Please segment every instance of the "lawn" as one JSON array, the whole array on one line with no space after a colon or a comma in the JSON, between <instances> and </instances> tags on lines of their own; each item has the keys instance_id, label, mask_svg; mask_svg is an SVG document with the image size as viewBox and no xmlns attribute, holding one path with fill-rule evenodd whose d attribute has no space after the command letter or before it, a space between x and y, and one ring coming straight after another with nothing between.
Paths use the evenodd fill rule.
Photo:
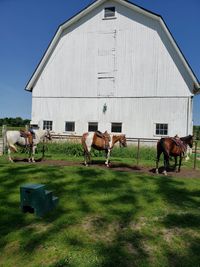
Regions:
<instances>
[{"instance_id":1,"label":"lawn","mask_svg":"<svg viewBox=\"0 0 200 267\"><path fill-rule=\"evenodd\" d=\"M140 173L135 171L129 172L94 167L74 166L50 166L33 164L9 163L3 158L0 159L0 266L20 267L24 266L67 267L119 267L139 266L143 267L170 266L195 267L200 266L200 178L175 178L171 176L166 177ZM48 190L53 190L54 195L59 197L59 204L57 208L41 219L32 214L23 214L19 208L19 189L21 185L27 183L41 183L46 185Z\"/></svg>"}]
</instances>

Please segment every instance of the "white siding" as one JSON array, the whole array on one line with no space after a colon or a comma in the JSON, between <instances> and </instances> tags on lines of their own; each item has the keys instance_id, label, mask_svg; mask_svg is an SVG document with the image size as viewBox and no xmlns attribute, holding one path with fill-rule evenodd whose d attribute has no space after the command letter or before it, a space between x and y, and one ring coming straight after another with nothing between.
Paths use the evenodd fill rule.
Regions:
<instances>
[{"instance_id":1,"label":"white siding","mask_svg":"<svg viewBox=\"0 0 200 267\"><path fill-rule=\"evenodd\" d=\"M192 88L192 83L185 71L183 66L175 51L172 47L166 35L161 29L160 24L154 20L126 8L120 5L116 6L117 14L117 18L112 20L102 20L104 6L100 7L84 18L63 34L54 51L46 65L33 90L33 96L90 96L97 97L98 73L103 71L110 72L116 77L115 92L115 97L126 96L187 96L191 94L188 89L188 85Z\"/></svg>"},{"instance_id":2,"label":"white siding","mask_svg":"<svg viewBox=\"0 0 200 267\"><path fill-rule=\"evenodd\" d=\"M155 137L155 123L167 123L169 126L169 135L174 136L176 134L183 136L188 135L187 108L188 98L128 98L93 98L89 99L85 98L72 99L66 98L60 98L56 99L52 98L48 99L42 99L38 98L33 100L33 110L36 111L33 115L36 121L40 121L40 125L42 126L41 113L44 120L53 120L53 129L60 133L64 133L65 121L75 121L76 127L75 134L80 135L88 130L88 122L99 122L99 130L105 131L106 130L111 131L111 122L122 122L123 127L123 132L127 134L128 137L145 137L143 138ZM103 113L103 107L106 102L107 107L107 111ZM59 106L59 111L55 112L55 111Z\"/></svg>"},{"instance_id":3,"label":"white siding","mask_svg":"<svg viewBox=\"0 0 200 267\"><path fill-rule=\"evenodd\" d=\"M112 1L95 9L64 32L46 64L33 89L32 121L53 120L55 132L64 132L64 121L76 121L76 134L80 134L87 130L87 122L92 121L98 121L102 131L110 129L110 122L122 122L124 132L130 137L154 137L154 123L169 123L169 135L185 135L191 132L191 118L192 110L189 104L193 83L181 61L166 35L163 31L158 21L152 19L118 4L113 3L116 8L116 19L103 20L104 6L111 6ZM108 105L108 111L103 115L102 110L105 101Z\"/></svg>"}]
</instances>

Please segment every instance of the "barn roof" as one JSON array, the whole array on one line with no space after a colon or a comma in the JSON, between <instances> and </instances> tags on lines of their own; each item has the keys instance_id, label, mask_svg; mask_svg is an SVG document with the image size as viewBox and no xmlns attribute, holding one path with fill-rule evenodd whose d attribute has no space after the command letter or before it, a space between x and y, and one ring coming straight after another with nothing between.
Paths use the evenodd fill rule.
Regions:
<instances>
[{"instance_id":1,"label":"barn roof","mask_svg":"<svg viewBox=\"0 0 200 267\"><path fill-rule=\"evenodd\" d=\"M81 18L100 5L107 1L108 0L96 0L84 9L74 16L69 19L59 26L56 32L44 54L35 70L27 84L25 88L28 91L32 91L33 87L39 76L44 66L56 44L62 33L65 30L74 23L81 19ZM137 5L130 2L126 0L112 0L119 3L127 7L144 15L152 18L158 21L168 37L170 41L174 47L178 55L183 63L191 78L194 84L193 94L194 93L195 94L200 93L200 83L198 79L192 69L175 40L171 32L170 31L161 15L157 14Z\"/></svg>"}]
</instances>

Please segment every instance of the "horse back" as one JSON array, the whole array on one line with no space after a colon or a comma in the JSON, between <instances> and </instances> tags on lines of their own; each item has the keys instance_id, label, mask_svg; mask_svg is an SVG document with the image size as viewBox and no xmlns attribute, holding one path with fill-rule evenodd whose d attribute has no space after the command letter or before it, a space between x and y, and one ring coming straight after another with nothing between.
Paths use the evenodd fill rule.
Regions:
<instances>
[{"instance_id":1,"label":"horse back","mask_svg":"<svg viewBox=\"0 0 200 267\"><path fill-rule=\"evenodd\" d=\"M98 136L95 132L94 134L92 143L92 147L98 150L105 150L105 141L102 137Z\"/></svg>"},{"instance_id":2,"label":"horse back","mask_svg":"<svg viewBox=\"0 0 200 267\"><path fill-rule=\"evenodd\" d=\"M179 156L182 152L183 154L182 148L178 145L177 144L172 138L168 137L166 138L161 138L158 142L157 146L157 150L160 150L161 154L162 152L166 155L171 156Z\"/></svg>"}]
</instances>

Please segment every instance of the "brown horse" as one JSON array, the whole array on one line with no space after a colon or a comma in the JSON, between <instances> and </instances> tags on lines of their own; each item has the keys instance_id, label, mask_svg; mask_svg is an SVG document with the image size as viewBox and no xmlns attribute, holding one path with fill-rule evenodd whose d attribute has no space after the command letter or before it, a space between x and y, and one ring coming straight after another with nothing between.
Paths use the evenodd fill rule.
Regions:
<instances>
[{"instance_id":1,"label":"brown horse","mask_svg":"<svg viewBox=\"0 0 200 267\"><path fill-rule=\"evenodd\" d=\"M91 159L90 158L90 152L92 147L98 150L104 150L106 153L106 159L105 163L107 167L109 167L109 163L110 155L111 151L116 143L119 142L121 146L125 147L127 146L126 142L126 138L124 134L108 134L107 132L103 133L102 133L98 131L96 132L88 132L83 134L82 139L82 144L84 152L84 162L87 167Z\"/></svg>"},{"instance_id":2,"label":"brown horse","mask_svg":"<svg viewBox=\"0 0 200 267\"><path fill-rule=\"evenodd\" d=\"M164 158L164 169L163 173L166 175L167 175L167 171L166 171L169 166L169 160L170 156L174 157L175 159L175 171L177 167L177 157L179 157L179 163L178 172L180 172L181 165L182 159L187 149L188 144L190 148L192 148L193 142L193 136L191 135L188 136L180 138L174 137L170 137L162 138L158 141L157 146L157 151L156 170L157 175L158 173L158 165L160 157L160 156L163 152Z\"/></svg>"}]
</instances>

